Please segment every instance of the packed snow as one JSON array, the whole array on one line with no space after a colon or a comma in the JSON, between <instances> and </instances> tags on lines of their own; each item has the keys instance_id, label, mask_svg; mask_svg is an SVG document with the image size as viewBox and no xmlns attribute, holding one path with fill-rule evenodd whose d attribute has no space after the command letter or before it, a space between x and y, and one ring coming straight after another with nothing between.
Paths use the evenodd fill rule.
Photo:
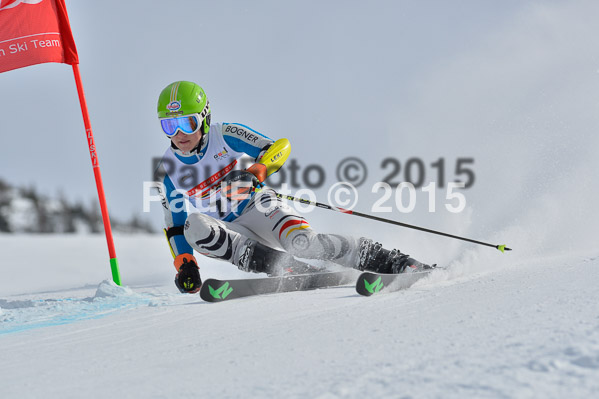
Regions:
<instances>
[{"instance_id":1,"label":"packed snow","mask_svg":"<svg viewBox=\"0 0 599 399\"><path fill-rule=\"evenodd\" d=\"M205 303L197 296L179 294L171 280L175 271L162 266L170 263L160 236L118 236L124 285L120 288L110 281L101 236L0 236L2 249L13 248L14 269L4 269L0 300L1 398L74 397L192 397L215 395L222 397L356 398L367 397L589 397L599 394L599 314L598 309L599 251L525 260L485 248L474 250L405 291L370 297L357 296L353 285L303 292L274 294L214 304ZM246 275L219 261L205 262L201 274L213 277L240 277ZM17 260L31 245L43 255L23 268ZM477 261L490 254L508 259L491 267ZM81 257L60 258L62 253L79 249Z\"/></svg>"}]
</instances>

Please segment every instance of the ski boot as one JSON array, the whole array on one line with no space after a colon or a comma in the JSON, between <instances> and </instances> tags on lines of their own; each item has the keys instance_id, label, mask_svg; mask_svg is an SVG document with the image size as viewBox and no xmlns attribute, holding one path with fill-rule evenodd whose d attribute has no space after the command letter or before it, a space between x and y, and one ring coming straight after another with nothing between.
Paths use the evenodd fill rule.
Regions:
<instances>
[{"instance_id":1,"label":"ski boot","mask_svg":"<svg viewBox=\"0 0 599 399\"><path fill-rule=\"evenodd\" d=\"M279 276L316 273L324 271L324 269L299 261L287 252L276 250L258 242L253 240L248 240L239 263L238 268L243 271L259 273L265 273L270 276Z\"/></svg>"},{"instance_id":2,"label":"ski boot","mask_svg":"<svg viewBox=\"0 0 599 399\"><path fill-rule=\"evenodd\" d=\"M377 273L396 274L410 272L419 272L435 268L436 264L431 266L418 261L412 258L396 249L390 250L384 249L380 243L361 237L360 242L358 269L362 271L371 271Z\"/></svg>"}]
</instances>

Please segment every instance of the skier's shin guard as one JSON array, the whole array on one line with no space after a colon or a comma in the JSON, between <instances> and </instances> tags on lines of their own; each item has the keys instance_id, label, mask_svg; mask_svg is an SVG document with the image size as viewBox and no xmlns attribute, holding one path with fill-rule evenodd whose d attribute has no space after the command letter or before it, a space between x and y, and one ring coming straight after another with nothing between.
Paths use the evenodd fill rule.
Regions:
<instances>
[{"instance_id":1,"label":"skier's shin guard","mask_svg":"<svg viewBox=\"0 0 599 399\"><path fill-rule=\"evenodd\" d=\"M266 273L271 276L275 276L285 274L293 274L306 273L318 271L318 268L299 261L289 254L269 247L254 240L248 239L241 254L237 265L240 270L258 273Z\"/></svg>"}]
</instances>

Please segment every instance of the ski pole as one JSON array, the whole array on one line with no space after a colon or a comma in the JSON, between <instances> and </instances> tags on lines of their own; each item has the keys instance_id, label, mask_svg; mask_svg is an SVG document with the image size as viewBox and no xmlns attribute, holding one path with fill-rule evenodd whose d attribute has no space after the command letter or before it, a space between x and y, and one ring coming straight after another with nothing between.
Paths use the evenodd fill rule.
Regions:
<instances>
[{"instance_id":1,"label":"ski pole","mask_svg":"<svg viewBox=\"0 0 599 399\"><path fill-rule=\"evenodd\" d=\"M325 209L365 218L408 228L452 238L477 244L495 248L504 253L506 250L509 251L513 250L505 245L500 245L492 244L459 236L421 227L388 219L383 218L359 212L331 206L330 205L318 202L314 202L306 199L294 197L289 195L285 195L275 192L275 195L279 198L314 206ZM260 191L260 189L256 189L255 191Z\"/></svg>"}]
</instances>

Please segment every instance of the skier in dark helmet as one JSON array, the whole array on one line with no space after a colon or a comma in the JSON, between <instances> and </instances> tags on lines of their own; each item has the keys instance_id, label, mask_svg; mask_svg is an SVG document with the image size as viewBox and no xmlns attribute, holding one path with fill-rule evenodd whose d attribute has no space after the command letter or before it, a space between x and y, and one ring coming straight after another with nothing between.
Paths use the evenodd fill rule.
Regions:
<instances>
[{"instance_id":1,"label":"skier in dark helmet","mask_svg":"<svg viewBox=\"0 0 599 399\"><path fill-rule=\"evenodd\" d=\"M244 271L278 275L316 272L318 268L299 261L295 257L330 261L347 267L384 273L400 273L425 269L430 267L396 250L388 250L369 239L333 234L316 233L305 219L275 195L274 191L262 186L265 180L280 169L289 155L290 147L287 139L273 140L244 125L235 123L212 123L209 102L203 89L195 83L184 81L171 83L160 93L157 110L163 132L170 140L170 145L165 154L160 168L165 177L159 189L165 214L166 234L172 252L177 273L175 283L181 292L193 293L199 291L201 284L198 262L193 254L194 250L203 255L228 261ZM255 163L242 171L239 159L246 154L253 158ZM185 202L190 202L199 212L187 213ZM264 187L256 192L255 187Z\"/></svg>"}]
</instances>

